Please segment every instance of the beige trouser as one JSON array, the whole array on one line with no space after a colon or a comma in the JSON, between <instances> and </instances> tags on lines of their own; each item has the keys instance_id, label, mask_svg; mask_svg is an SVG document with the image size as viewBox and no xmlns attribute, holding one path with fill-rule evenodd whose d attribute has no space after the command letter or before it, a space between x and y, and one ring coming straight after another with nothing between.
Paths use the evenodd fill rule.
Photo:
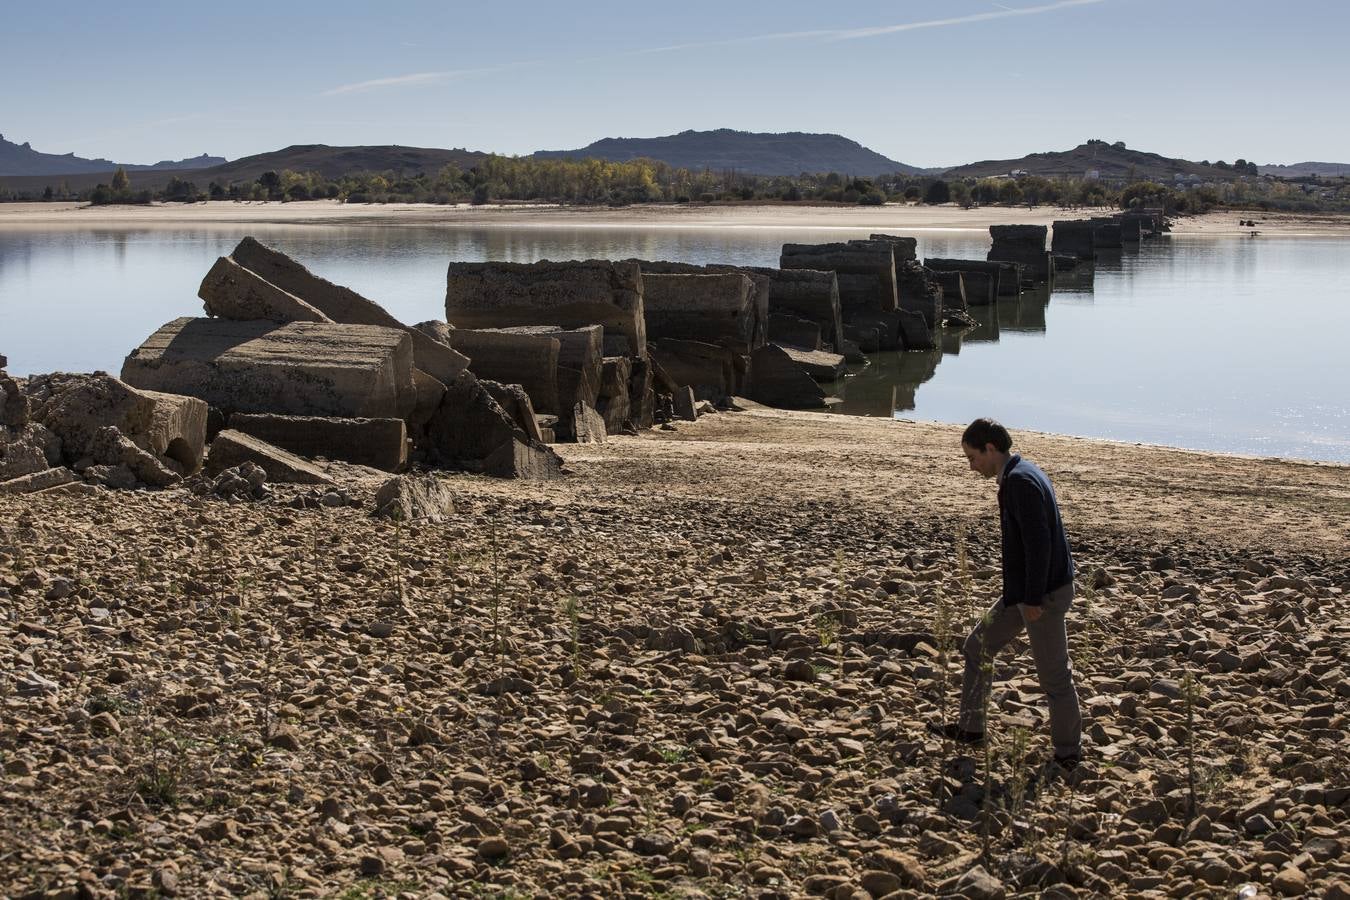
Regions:
<instances>
[{"instance_id":1,"label":"beige trouser","mask_svg":"<svg viewBox=\"0 0 1350 900\"><path fill-rule=\"evenodd\" d=\"M992 662L1001 650L1025 629L1027 633L1041 689L1048 696L1051 734L1055 754L1062 757L1080 752L1081 739L1081 715L1068 652L1065 617L1073 601L1073 585L1069 584L1050 593L1043 599L1041 616L1035 623L1024 620L1022 603L1006 608L1001 599L994 604L986 618L978 622L962 646L965 663L959 726L966 731L981 733L985 730L985 699L992 684L992 666L987 673L983 665L986 660Z\"/></svg>"}]
</instances>

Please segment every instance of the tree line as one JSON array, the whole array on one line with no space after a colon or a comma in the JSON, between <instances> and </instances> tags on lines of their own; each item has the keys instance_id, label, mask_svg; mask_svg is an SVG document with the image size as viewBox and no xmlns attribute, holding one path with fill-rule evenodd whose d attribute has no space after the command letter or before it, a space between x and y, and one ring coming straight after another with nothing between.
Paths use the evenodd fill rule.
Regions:
<instances>
[{"instance_id":1,"label":"tree line","mask_svg":"<svg viewBox=\"0 0 1350 900\"><path fill-rule=\"evenodd\" d=\"M197 202L205 200L278 201L333 199L350 203L484 203L532 201L580 205L625 205L637 203L680 203L795 202L876 205L892 202L939 204L1108 208L1163 207L1174 213L1195 213L1220 205L1265 209L1350 211L1350 179L1255 179L1191 186L1170 185L1141 179L1123 185L1098 179L1035 176L947 179L940 176L896 174L867 178L836 173L787 176L755 176L735 171L691 170L652 160L610 161L488 156L469 168L447 165L435 172L352 172L333 179L316 172L268 171L251 180L200 185L189 177L174 176L161 190L135 189L124 169L119 168L109 183L85 192L46 187L42 200L78 200L100 205L112 203ZM0 200L37 199L1 191Z\"/></svg>"}]
</instances>

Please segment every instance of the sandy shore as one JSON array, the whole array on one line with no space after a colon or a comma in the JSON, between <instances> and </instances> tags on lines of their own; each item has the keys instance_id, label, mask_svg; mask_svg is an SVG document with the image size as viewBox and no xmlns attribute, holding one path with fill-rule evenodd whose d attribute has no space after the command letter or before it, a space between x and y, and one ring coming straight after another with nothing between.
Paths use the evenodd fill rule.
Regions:
<instances>
[{"instance_id":1,"label":"sandy shore","mask_svg":"<svg viewBox=\"0 0 1350 900\"><path fill-rule=\"evenodd\" d=\"M1269 895L1344 896L1350 881L1350 745L1344 708L1350 591L1350 467L1236 458L1034 434L1019 443L1055 477L1082 578L1068 628L1085 720L1086 763L1068 783L1039 768L1047 750L1045 708L1023 647L1000 658L990 712L991 755L942 745L923 726L950 714L961 663L954 644L999 587L994 489L965 470L952 427L750 409L592 446L560 446L572 474L559 482L517 483L451 474L456 509L446 524L393 527L356 506L300 510L168 491L0 498L0 853L0 893L18 896L566 897L1031 896L1056 883L1059 896L1228 896L1249 881ZM347 475L351 496L368 507L372 482ZM1183 698L1192 677L1199 685L1189 726Z\"/></svg>"},{"instance_id":2,"label":"sandy shore","mask_svg":"<svg viewBox=\"0 0 1350 900\"><path fill-rule=\"evenodd\" d=\"M219 201L192 205L163 204L150 207L86 207L71 203L0 203L0 230L26 228L200 226L247 224L497 227L791 229L895 232L965 230L985 231L992 224L1050 224L1057 219L1087 217L1104 212L1041 207L1030 209L991 207L967 210L954 206L886 206L882 207L771 205L704 206L695 205L607 208L530 205L493 206L392 204L388 205L349 205L331 201L256 203ZM1256 216L1261 234L1300 236L1350 236L1350 216L1274 214ZM1173 231L1178 234L1247 234L1251 229L1236 223L1249 214L1223 212L1176 220Z\"/></svg>"}]
</instances>

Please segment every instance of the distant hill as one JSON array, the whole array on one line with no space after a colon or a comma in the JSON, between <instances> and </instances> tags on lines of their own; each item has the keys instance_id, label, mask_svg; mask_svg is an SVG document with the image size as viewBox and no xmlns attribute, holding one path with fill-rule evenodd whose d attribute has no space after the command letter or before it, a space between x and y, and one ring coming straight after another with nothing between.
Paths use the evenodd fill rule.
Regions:
<instances>
[{"instance_id":1,"label":"distant hill","mask_svg":"<svg viewBox=\"0 0 1350 900\"><path fill-rule=\"evenodd\" d=\"M755 133L726 129L708 131L687 130L678 134L652 138L606 138L576 150L539 151L532 155L537 158L597 158L618 162L646 158L662 161L675 167L696 170L733 170L756 175L791 175L833 172L863 177L895 173L918 174L925 170L892 160L840 135L795 132L779 133Z\"/></svg>"},{"instance_id":2,"label":"distant hill","mask_svg":"<svg viewBox=\"0 0 1350 900\"><path fill-rule=\"evenodd\" d=\"M1114 181L1140 179L1168 181L1178 174L1196 176L1207 180L1230 181L1234 179L1234 171L1126 148L1122 143L1110 144L1100 141L1090 141L1066 151L1035 153L1016 159L988 160L947 169L944 175L948 177L985 177L1008 174L1019 169L1030 175L1083 178L1090 171L1096 171L1100 178Z\"/></svg>"},{"instance_id":3,"label":"distant hill","mask_svg":"<svg viewBox=\"0 0 1350 900\"><path fill-rule=\"evenodd\" d=\"M216 181L223 184L254 180L265 171L319 172L326 178L334 179L346 174L363 171L370 172L399 171L411 174L419 172L434 173L449 163L466 169L486 157L486 153L461 149L418 148L395 145L354 146L293 145L280 150L246 157L197 173L203 182Z\"/></svg>"},{"instance_id":4,"label":"distant hill","mask_svg":"<svg viewBox=\"0 0 1350 900\"><path fill-rule=\"evenodd\" d=\"M1270 175L1289 178L1307 177L1313 175L1333 177L1341 177L1350 176L1350 163L1337 163L1308 161L1287 165L1259 165L1258 169L1262 175Z\"/></svg>"},{"instance_id":5,"label":"distant hill","mask_svg":"<svg viewBox=\"0 0 1350 900\"><path fill-rule=\"evenodd\" d=\"M0 134L0 175L11 176L54 176L112 172L118 167L119 163L100 158L92 159L77 157L73 153L61 154L50 154L34 150L28 142L17 144L6 140ZM194 170L222 164L226 159L203 154L194 158L177 161L163 161L150 165L122 164L128 171L177 170Z\"/></svg>"}]
</instances>

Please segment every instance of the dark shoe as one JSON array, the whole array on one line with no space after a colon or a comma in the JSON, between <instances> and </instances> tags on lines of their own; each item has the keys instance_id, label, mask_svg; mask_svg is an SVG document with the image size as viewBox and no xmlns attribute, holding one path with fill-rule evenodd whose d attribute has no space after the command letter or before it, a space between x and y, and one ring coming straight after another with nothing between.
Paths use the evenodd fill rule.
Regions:
<instances>
[{"instance_id":1,"label":"dark shoe","mask_svg":"<svg viewBox=\"0 0 1350 900\"><path fill-rule=\"evenodd\" d=\"M983 732L972 732L964 730L954 723L939 724L930 722L926 726L929 732L945 739L973 746L982 746L986 737Z\"/></svg>"}]
</instances>

